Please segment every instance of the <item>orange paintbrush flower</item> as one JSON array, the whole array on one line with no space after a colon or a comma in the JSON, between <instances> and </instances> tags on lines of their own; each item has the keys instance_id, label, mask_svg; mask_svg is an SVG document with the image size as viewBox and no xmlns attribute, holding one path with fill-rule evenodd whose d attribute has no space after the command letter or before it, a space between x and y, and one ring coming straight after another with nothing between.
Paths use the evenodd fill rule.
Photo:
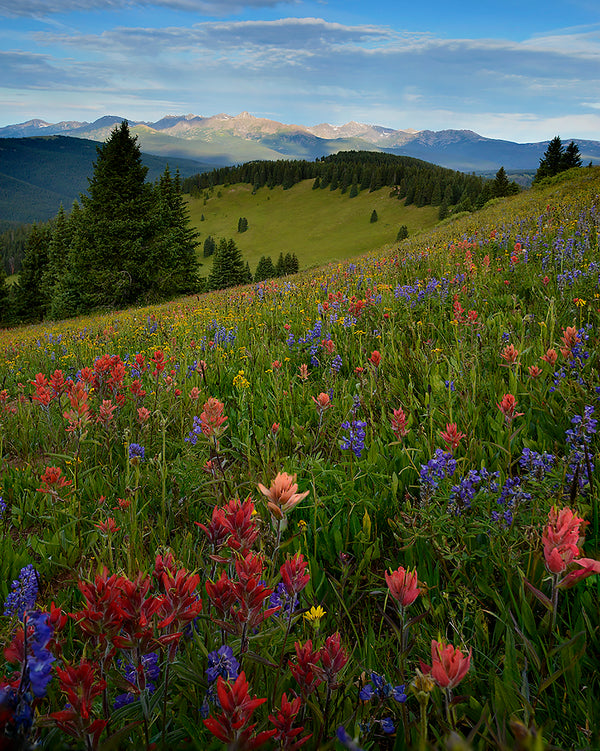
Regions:
<instances>
[{"instance_id":1,"label":"orange paintbrush flower","mask_svg":"<svg viewBox=\"0 0 600 751\"><path fill-rule=\"evenodd\" d=\"M296 482L296 475L290 475L284 472L279 472L268 489L263 485L259 483L258 488L263 495L267 498L267 505L272 515L277 519L281 519L309 494L309 490L298 494L298 486Z\"/></svg>"},{"instance_id":2,"label":"orange paintbrush flower","mask_svg":"<svg viewBox=\"0 0 600 751\"><path fill-rule=\"evenodd\" d=\"M331 406L331 399L327 393L322 392L316 397L311 397L315 403L317 410L321 413L325 410Z\"/></svg>"},{"instance_id":3,"label":"orange paintbrush flower","mask_svg":"<svg viewBox=\"0 0 600 751\"><path fill-rule=\"evenodd\" d=\"M588 524L583 519L574 514L570 508L565 507L559 511L554 506L548 514L549 521L542 534L542 540L546 567L549 572L555 574L561 573L566 570L568 564L580 555L579 544L581 537L580 526Z\"/></svg>"},{"instance_id":4,"label":"orange paintbrush flower","mask_svg":"<svg viewBox=\"0 0 600 751\"><path fill-rule=\"evenodd\" d=\"M509 393L504 395L501 402L497 404L498 407L504 416L506 421L510 423L515 417L522 416L524 413L515 412L517 402L515 396Z\"/></svg>"},{"instance_id":5,"label":"orange paintbrush flower","mask_svg":"<svg viewBox=\"0 0 600 751\"><path fill-rule=\"evenodd\" d=\"M515 348L513 344L508 344L500 354L501 357L510 365L516 363L518 359L519 355L519 351Z\"/></svg>"}]
</instances>

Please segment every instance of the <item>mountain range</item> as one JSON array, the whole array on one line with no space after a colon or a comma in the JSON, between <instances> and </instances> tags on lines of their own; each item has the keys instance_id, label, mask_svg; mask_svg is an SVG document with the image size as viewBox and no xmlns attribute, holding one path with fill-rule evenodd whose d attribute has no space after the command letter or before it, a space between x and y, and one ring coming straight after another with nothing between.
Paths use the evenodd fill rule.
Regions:
<instances>
[{"instance_id":1,"label":"mountain range","mask_svg":"<svg viewBox=\"0 0 600 751\"><path fill-rule=\"evenodd\" d=\"M314 159L344 150L377 150L416 158L461 171L486 173L495 172L501 165L508 171L535 170L549 142L523 143L487 138L472 131L451 129L438 131L390 128L353 122L338 127L325 123L314 126L291 125L253 116L246 111L236 116L221 114L207 117L194 115L166 116L155 122L129 121L130 130L138 136L142 151L164 157L194 160L213 166L222 166L260 159ZM93 122L64 121L52 124L38 119L0 128L0 138L17 138L59 135L104 142L112 129L125 118L107 115ZM575 139L563 138L564 143L576 140L584 163L600 163L600 141Z\"/></svg>"}]
</instances>

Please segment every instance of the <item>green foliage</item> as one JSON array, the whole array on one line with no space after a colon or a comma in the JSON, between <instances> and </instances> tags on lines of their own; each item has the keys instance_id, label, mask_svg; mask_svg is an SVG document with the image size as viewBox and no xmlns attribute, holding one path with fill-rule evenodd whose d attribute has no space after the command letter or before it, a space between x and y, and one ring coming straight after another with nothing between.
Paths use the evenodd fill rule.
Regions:
<instances>
[{"instance_id":1,"label":"green foliage","mask_svg":"<svg viewBox=\"0 0 600 751\"><path fill-rule=\"evenodd\" d=\"M89 195L81 195L81 204L75 203L69 218L62 208L44 236L42 249L37 232L28 243L17 289L17 318L30 321L32 316L42 317L49 312L54 317L63 317L101 307L120 307L141 301L158 300L195 291L198 287L196 245L197 233L189 225L188 208L182 197L179 173L173 178L167 166L154 186L146 183L147 167L143 165L140 150L125 121L114 129L106 143L98 148L94 174L89 185Z\"/></svg>"},{"instance_id":2,"label":"green foliage","mask_svg":"<svg viewBox=\"0 0 600 751\"><path fill-rule=\"evenodd\" d=\"M327 188L333 191L340 189L343 194L350 185L350 197L357 197L359 190L377 191L385 186L395 187L395 195L409 205L414 202L417 206L436 205L446 196L448 205L454 205L466 200L465 193L471 203L475 203L486 183L483 179L437 166L417 159L378 152L346 151L320 158L313 162L301 160L262 162L254 161L232 167L219 168L207 173L198 174L183 181L184 190L190 193L216 185L239 183L248 183L255 186L267 184L270 189L281 184L286 191L302 180L313 179L312 189Z\"/></svg>"},{"instance_id":3,"label":"green foliage","mask_svg":"<svg viewBox=\"0 0 600 751\"><path fill-rule=\"evenodd\" d=\"M492 196L497 198L517 194L520 190L518 183L509 181L509 180L503 167L500 167L491 186L490 192Z\"/></svg>"},{"instance_id":4,"label":"green foliage","mask_svg":"<svg viewBox=\"0 0 600 751\"><path fill-rule=\"evenodd\" d=\"M275 266L270 256L261 256L254 275L254 281L257 282L263 281L267 279L274 278L277 274Z\"/></svg>"},{"instance_id":5,"label":"green foliage","mask_svg":"<svg viewBox=\"0 0 600 751\"><path fill-rule=\"evenodd\" d=\"M378 221L378 215L376 210L374 208L370 216L370 223L374 223Z\"/></svg>"},{"instance_id":6,"label":"green foliage","mask_svg":"<svg viewBox=\"0 0 600 751\"><path fill-rule=\"evenodd\" d=\"M295 254L291 253L285 253L287 254L280 253L278 260L275 266L275 275L279 277L299 272L299 261Z\"/></svg>"},{"instance_id":7,"label":"green foliage","mask_svg":"<svg viewBox=\"0 0 600 751\"><path fill-rule=\"evenodd\" d=\"M248 221L246 217L240 217L238 221L238 228L237 226L238 233L242 233L247 231L248 227Z\"/></svg>"},{"instance_id":8,"label":"green foliage","mask_svg":"<svg viewBox=\"0 0 600 751\"><path fill-rule=\"evenodd\" d=\"M216 244L214 238L210 235L208 235L205 240L203 246L203 253L204 257L209 257L215 253Z\"/></svg>"},{"instance_id":9,"label":"green foliage","mask_svg":"<svg viewBox=\"0 0 600 751\"><path fill-rule=\"evenodd\" d=\"M565 149L559 136L557 134L550 142L541 160L533 182L537 183L545 178L553 177L559 173L575 167L581 167L581 158L578 146L572 140Z\"/></svg>"},{"instance_id":10,"label":"green foliage","mask_svg":"<svg viewBox=\"0 0 600 751\"><path fill-rule=\"evenodd\" d=\"M213 264L212 269L207 281L208 289L215 290L222 289L246 283L248 275L247 270L238 247L233 239L226 239L224 238L220 240L213 257Z\"/></svg>"},{"instance_id":11,"label":"green foliage","mask_svg":"<svg viewBox=\"0 0 600 751\"><path fill-rule=\"evenodd\" d=\"M51 237L51 230L49 225L34 225L29 233L25 249L25 255L21 267L18 283L14 292L16 300L14 315L18 321L27 322L42 320L47 312L51 300L44 291L44 277L48 262L48 249Z\"/></svg>"},{"instance_id":12,"label":"green foliage","mask_svg":"<svg viewBox=\"0 0 600 751\"><path fill-rule=\"evenodd\" d=\"M399 242L408 238L409 234L408 227L405 225L401 225L399 229L396 237L396 241Z\"/></svg>"}]
</instances>

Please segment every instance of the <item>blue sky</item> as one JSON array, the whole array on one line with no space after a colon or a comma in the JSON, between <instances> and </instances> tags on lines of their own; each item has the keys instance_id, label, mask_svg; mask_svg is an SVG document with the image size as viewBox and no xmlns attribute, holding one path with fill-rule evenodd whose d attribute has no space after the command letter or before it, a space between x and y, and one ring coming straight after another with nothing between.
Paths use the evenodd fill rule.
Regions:
<instances>
[{"instance_id":1,"label":"blue sky","mask_svg":"<svg viewBox=\"0 0 600 751\"><path fill-rule=\"evenodd\" d=\"M352 120L402 129L471 129L485 136L523 142L540 141L554 137L600 140L600 11L597 0L472 2L381 0L154 0L0 0L0 126L41 118L51 123L66 120L92 121L106 114L153 122L166 114L235 115L242 111L287 123L314 125L324 122L339 125Z\"/></svg>"}]
</instances>

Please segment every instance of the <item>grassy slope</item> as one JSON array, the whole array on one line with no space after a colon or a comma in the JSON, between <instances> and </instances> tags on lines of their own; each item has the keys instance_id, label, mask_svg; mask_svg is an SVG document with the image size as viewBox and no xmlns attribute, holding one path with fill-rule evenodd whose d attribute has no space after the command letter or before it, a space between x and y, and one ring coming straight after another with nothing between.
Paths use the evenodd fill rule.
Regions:
<instances>
[{"instance_id":1,"label":"grassy slope","mask_svg":"<svg viewBox=\"0 0 600 751\"><path fill-rule=\"evenodd\" d=\"M405 207L402 201L389 197L389 187L371 193L364 191L353 199L337 190L312 190L313 180L306 180L288 190L263 188L253 195L251 185L241 184L217 188L205 204L203 198L189 200L191 221L201 234L200 243L210 234L216 239L223 237L233 238L253 271L262 255L270 255L275 264L280 252L296 254L303 269L356 256L395 242L399 226L406 224L411 236L420 230L431 228L437 221L438 207ZM242 216L248 219L249 229L240 235L237 231L238 219ZM369 221L374 208L380 218L374 224Z\"/></svg>"}]
</instances>

